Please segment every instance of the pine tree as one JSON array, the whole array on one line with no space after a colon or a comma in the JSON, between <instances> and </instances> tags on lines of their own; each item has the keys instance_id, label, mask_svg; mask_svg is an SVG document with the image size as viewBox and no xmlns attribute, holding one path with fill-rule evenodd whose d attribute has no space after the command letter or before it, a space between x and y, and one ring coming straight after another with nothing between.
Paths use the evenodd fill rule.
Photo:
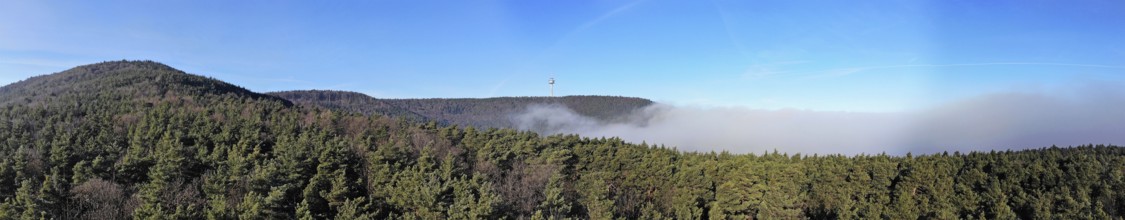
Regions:
<instances>
[{"instance_id":1,"label":"pine tree","mask_svg":"<svg viewBox=\"0 0 1125 220\"><path fill-rule=\"evenodd\" d=\"M334 219L349 220L362 220L375 219L367 211L371 208L367 205L365 197L358 197L360 198L346 200L338 209L339 210Z\"/></svg>"},{"instance_id":2,"label":"pine tree","mask_svg":"<svg viewBox=\"0 0 1125 220\"><path fill-rule=\"evenodd\" d=\"M581 203L585 205L588 220L589 219L613 219L614 215L614 201L609 194L609 187L603 179L594 176L592 181L587 185L580 192L584 193Z\"/></svg>"},{"instance_id":3,"label":"pine tree","mask_svg":"<svg viewBox=\"0 0 1125 220\"><path fill-rule=\"evenodd\" d=\"M69 196L68 189L70 189L69 183L61 176L59 169L54 168L51 175L47 176L40 186L38 195L39 199L38 200L42 209L52 218L61 218L61 216L52 216L61 213L65 202Z\"/></svg>"},{"instance_id":4,"label":"pine tree","mask_svg":"<svg viewBox=\"0 0 1125 220\"><path fill-rule=\"evenodd\" d=\"M563 180L564 176L560 173L556 173L551 176L543 193L545 197L544 201L537 207L537 213L549 219L560 219L568 217L572 212L573 205L570 198L567 198L566 192L564 191Z\"/></svg>"},{"instance_id":5,"label":"pine tree","mask_svg":"<svg viewBox=\"0 0 1125 220\"><path fill-rule=\"evenodd\" d=\"M265 203L265 198L261 195L255 192L249 192L243 197L242 202L238 205L239 219L246 219L250 220L257 219L268 219L265 212L266 206L262 203Z\"/></svg>"},{"instance_id":6,"label":"pine tree","mask_svg":"<svg viewBox=\"0 0 1125 220\"><path fill-rule=\"evenodd\" d=\"M291 187L288 185L281 185L283 186L273 187L262 201L263 210L263 214L266 219L284 219L291 218L290 210L294 210L288 199L287 193Z\"/></svg>"},{"instance_id":7,"label":"pine tree","mask_svg":"<svg viewBox=\"0 0 1125 220\"><path fill-rule=\"evenodd\" d=\"M312 220L316 219L309 209L309 204L306 200L302 200L298 205L296 209L296 211L297 219L304 220Z\"/></svg>"},{"instance_id":8,"label":"pine tree","mask_svg":"<svg viewBox=\"0 0 1125 220\"><path fill-rule=\"evenodd\" d=\"M71 182L77 184L83 183L88 179L96 177L94 173L93 165L89 161L83 160L75 164L72 169L72 173Z\"/></svg>"},{"instance_id":9,"label":"pine tree","mask_svg":"<svg viewBox=\"0 0 1125 220\"><path fill-rule=\"evenodd\" d=\"M331 210L336 210L346 202L354 197L356 191L353 187L354 183L350 181L345 172L344 168L340 168L330 174L332 177L330 190L322 193L322 197L326 199Z\"/></svg>"},{"instance_id":10,"label":"pine tree","mask_svg":"<svg viewBox=\"0 0 1125 220\"><path fill-rule=\"evenodd\" d=\"M11 203L6 203L11 205L9 210L13 211L13 217L15 212L19 212L20 219L41 219L46 217L46 211L42 209L38 201L39 200L38 195L34 194L33 187L31 180L24 180L16 191L14 199Z\"/></svg>"}]
</instances>

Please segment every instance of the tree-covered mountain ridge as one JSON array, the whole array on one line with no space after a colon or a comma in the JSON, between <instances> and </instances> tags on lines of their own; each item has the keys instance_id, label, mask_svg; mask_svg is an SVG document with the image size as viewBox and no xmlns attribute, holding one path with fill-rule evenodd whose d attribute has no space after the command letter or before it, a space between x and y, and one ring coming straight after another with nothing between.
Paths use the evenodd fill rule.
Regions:
<instances>
[{"instance_id":1,"label":"tree-covered mountain ridge","mask_svg":"<svg viewBox=\"0 0 1125 220\"><path fill-rule=\"evenodd\" d=\"M0 219L875 219L1121 219L1125 212L1125 147L1096 145L1056 147L1016 151L954 152L926 155L812 155L779 153L733 154L722 152L684 152L668 147L624 142L616 138L593 138L570 135L545 136L525 131L419 123L367 112L367 108L343 109L296 103L275 96L255 93L225 82L186 73L152 61L114 61L77 67L0 87Z\"/></svg>"},{"instance_id":2,"label":"tree-covered mountain ridge","mask_svg":"<svg viewBox=\"0 0 1125 220\"><path fill-rule=\"evenodd\" d=\"M270 99L274 101L285 101L278 98L253 92L232 84L211 78L187 73L154 61L109 61L100 63L80 66L61 72L33 77L0 87L0 97L5 97L0 102L0 106L9 105L29 105L54 104L61 97L77 96L96 99L98 95L109 95L111 99L154 102L154 98L170 96L194 97L201 96L219 96L223 95L256 99Z\"/></svg>"},{"instance_id":3,"label":"tree-covered mountain ridge","mask_svg":"<svg viewBox=\"0 0 1125 220\"><path fill-rule=\"evenodd\" d=\"M296 103L319 106L331 109L358 112L366 114L378 114L392 117L426 121L433 121L447 125L473 126L480 128L518 128L517 123L510 118L527 110L528 107L536 105L557 105L572 110L577 114L601 121L610 122L626 118L629 114L654 103L650 100L641 98L613 96L573 96L551 97L506 97L484 98L436 98L414 99L380 99L371 97L361 93L345 91L313 90L302 90L265 93L289 100Z\"/></svg>"}]
</instances>

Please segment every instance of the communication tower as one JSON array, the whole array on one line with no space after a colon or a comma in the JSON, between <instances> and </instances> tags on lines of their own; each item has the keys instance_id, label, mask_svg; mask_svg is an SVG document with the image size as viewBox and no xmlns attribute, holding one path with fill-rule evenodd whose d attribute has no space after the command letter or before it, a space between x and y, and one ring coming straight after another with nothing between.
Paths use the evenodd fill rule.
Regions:
<instances>
[{"instance_id":1,"label":"communication tower","mask_svg":"<svg viewBox=\"0 0 1125 220\"><path fill-rule=\"evenodd\" d=\"M550 96L553 97L554 97L553 93L553 89L555 82L555 80L552 76L550 79L549 77L548 83L550 86Z\"/></svg>"}]
</instances>

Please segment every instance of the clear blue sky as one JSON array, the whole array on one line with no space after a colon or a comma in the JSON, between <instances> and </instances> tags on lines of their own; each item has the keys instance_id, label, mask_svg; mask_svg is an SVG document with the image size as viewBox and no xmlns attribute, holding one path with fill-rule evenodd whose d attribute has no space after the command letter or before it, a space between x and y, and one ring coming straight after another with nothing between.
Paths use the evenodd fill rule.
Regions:
<instances>
[{"instance_id":1,"label":"clear blue sky","mask_svg":"<svg viewBox=\"0 0 1125 220\"><path fill-rule=\"evenodd\" d=\"M382 98L529 96L548 95L546 80L552 73L558 80L557 95L614 95L643 97L676 104L858 111L897 111L993 92L1052 89L1090 82L1123 84L1125 75L1125 1L1042 1L1038 0L958 1L663 1L303 1L14 1L0 2L0 84L105 60L142 59L159 61L188 72L211 76L261 92L302 89L329 89L359 91Z\"/></svg>"}]
</instances>

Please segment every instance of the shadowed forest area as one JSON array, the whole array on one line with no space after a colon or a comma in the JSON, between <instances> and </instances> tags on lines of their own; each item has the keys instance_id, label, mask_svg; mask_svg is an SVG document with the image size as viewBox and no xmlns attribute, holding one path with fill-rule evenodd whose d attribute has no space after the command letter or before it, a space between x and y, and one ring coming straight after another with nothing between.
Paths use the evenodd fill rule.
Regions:
<instances>
[{"instance_id":1,"label":"shadowed forest area","mask_svg":"<svg viewBox=\"0 0 1125 220\"><path fill-rule=\"evenodd\" d=\"M189 74L152 61L115 61L82 66L54 74L34 77L0 88L0 219L569 219L1045 219L1108 219L1125 217L1125 148L1099 145L1056 147L1017 151L953 152L925 155L809 155L776 153L734 154L722 152L682 152L673 147L624 142L616 138L545 135L505 128L502 123L471 116L480 112L503 112L530 98L420 100L382 100L356 93L312 91L259 94L219 80ZM561 102L590 117L610 117L652 103L645 99L612 97L562 97ZM333 94L329 101L314 94ZM449 109L462 109L465 113L450 113Z\"/></svg>"},{"instance_id":2,"label":"shadowed forest area","mask_svg":"<svg viewBox=\"0 0 1125 220\"><path fill-rule=\"evenodd\" d=\"M267 94L283 98L297 103L324 107L329 109L362 113L368 115L376 114L399 119L407 119L420 122L433 121L443 125L451 125L470 126L478 128L514 128L520 125L510 117L525 111L529 106L540 105L557 105L574 111L580 115L605 122L614 122L628 119L628 115L654 103L649 100L641 98L602 96L530 97L509 97L474 99L445 99L441 98L423 99L377 99L360 93L344 91L305 90L299 91L272 92Z\"/></svg>"}]
</instances>

